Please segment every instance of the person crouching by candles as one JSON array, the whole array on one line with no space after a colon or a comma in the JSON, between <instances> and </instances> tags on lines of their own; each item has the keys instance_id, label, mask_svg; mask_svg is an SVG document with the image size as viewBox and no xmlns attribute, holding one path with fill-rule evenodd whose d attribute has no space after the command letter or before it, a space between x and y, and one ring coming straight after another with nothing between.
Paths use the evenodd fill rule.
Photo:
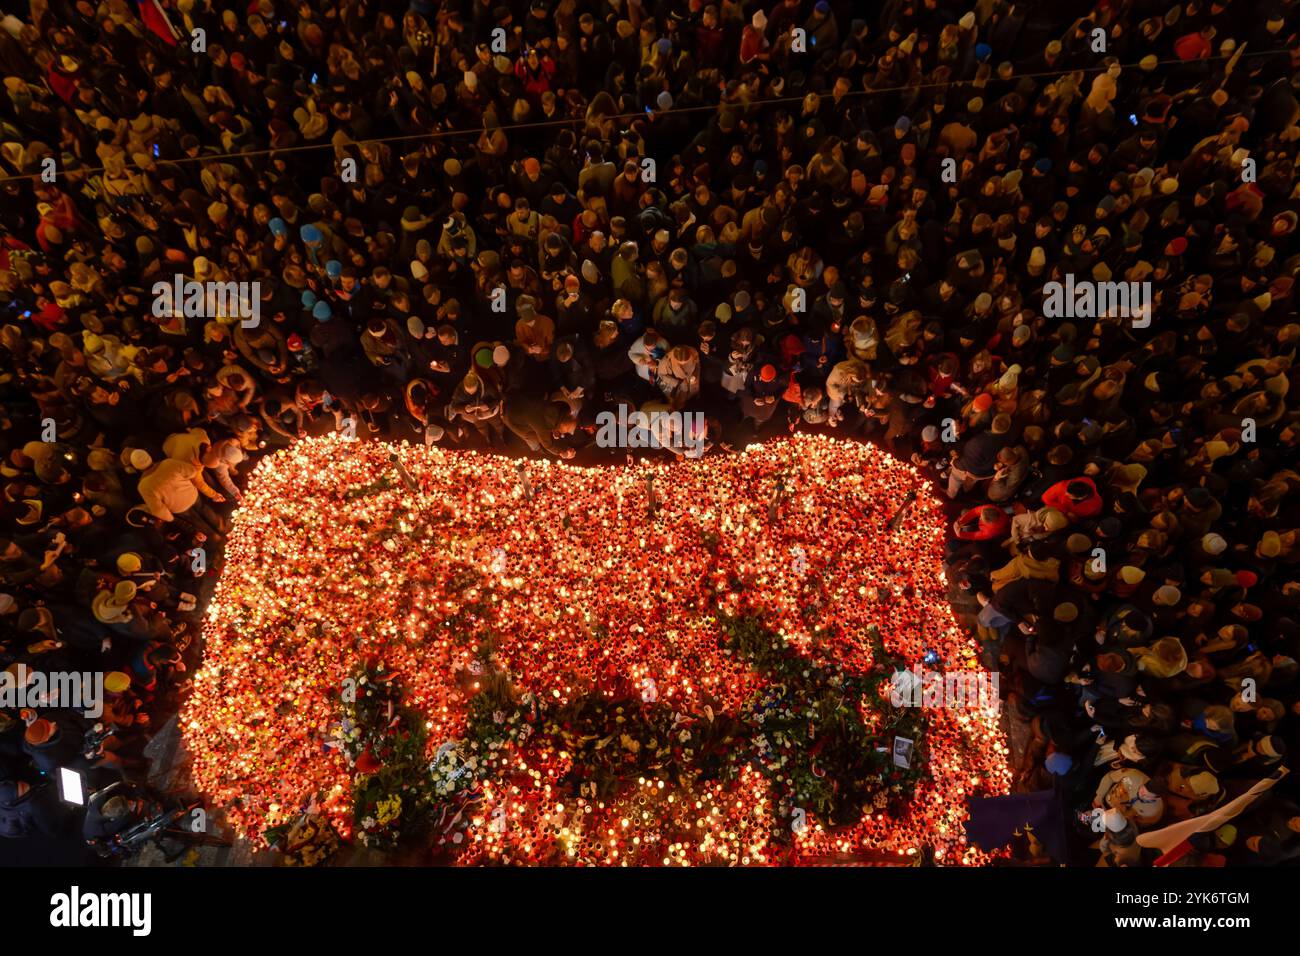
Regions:
<instances>
[{"instance_id":1,"label":"person crouching by candles","mask_svg":"<svg viewBox=\"0 0 1300 956\"><path fill-rule=\"evenodd\" d=\"M577 452L564 441L572 436L576 428L577 418L569 404L561 400L542 399L524 394L515 394L508 397L502 415L505 425L533 451L544 449L551 454L565 460L572 459Z\"/></svg>"},{"instance_id":2,"label":"person crouching by candles","mask_svg":"<svg viewBox=\"0 0 1300 956\"><path fill-rule=\"evenodd\" d=\"M202 476L203 466L198 463L167 458L149 467L138 482L138 491L148 512L154 517L166 522L174 521L207 538L220 542L224 537L218 529L223 525L221 516L201 500L200 493L217 503L225 502L225 498L207 485Z\"/></svg>"}]
</instances>

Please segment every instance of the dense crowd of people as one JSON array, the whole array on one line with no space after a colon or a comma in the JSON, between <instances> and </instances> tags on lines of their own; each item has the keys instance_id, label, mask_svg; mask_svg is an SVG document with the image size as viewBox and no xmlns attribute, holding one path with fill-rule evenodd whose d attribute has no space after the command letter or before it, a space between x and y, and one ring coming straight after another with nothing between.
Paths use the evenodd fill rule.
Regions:
<instances>
[{"instance_id":1,"label":"dense crowd of people","mask_svg":"<svg viewBox=\"0 0 1300 956\"><path fill-rule=\"evenodd\" d=\"M710 455L786 430L813 428L869 438L931 471L954 507L948 571L954 607L979 638L1029 742L1016 769L1019 790L1057 789L1079 818L1080 862L1151 863L1137 835L1218 810L1285 763L1296 741L1300 526L1297 411L1288 404L1300 331L1295 311L1299 21L1289 3L1216 0L1025 3L892 0L877 7L836 0L536 0L532 3L253 0L233 11L207 0L32 0L28 16L0 19L0 284L3 295L0 666L106 672L108 740L85 749L85 719L63 706L0 710L0 833L57 832L63 819L42 800L41 772L75 764L94 774L139 773L142 745L173 707L196 660L204 578L215 572L242 476L260 453L324 431L570 458L625 454L596 443L596 415L617 408L703 412ZM1184 862L1274 863L1300 850L1300 812L1282 788L1193 840ZM1069 275L1082 282L1149 282L1155 294L1149 325L1123 315L1046 317L1044 285ZM258 283L256 323L228 310L156 308L155 283Z\"/></svg>"}]
</instances>

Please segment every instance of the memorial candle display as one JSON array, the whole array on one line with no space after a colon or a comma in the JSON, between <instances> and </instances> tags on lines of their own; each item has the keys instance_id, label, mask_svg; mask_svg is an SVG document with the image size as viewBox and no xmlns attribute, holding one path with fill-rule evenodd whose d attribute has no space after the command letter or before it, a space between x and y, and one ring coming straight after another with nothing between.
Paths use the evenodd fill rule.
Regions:
<instances>
[{"instance_id":1,"label":"memorial candle display","mask_svg":"<svg viewBox=\"0 0 1300 956\"><path fill-rule=\"evenodd\" d=\"M670 723L668 739L650 742L673 754L714 722L781 693L722 639L722 619L757 618L815 673L871 674L875 632L893 660L950 670L977 670L974 642L961 632L944 595L942 509L918 472L872 445L799 435L727 456L597 467L514 459L420 446L351 442L333 436L306 440L260 461L234 519L222 574L205 622L205 658L180 717L197 784L231 824L257 842L311 803L345 837L353 836L353 784L375 768L336 745L346 689L362 667L392 675L425 725L431 774L445 773L449 759L475 783L457 812L452 853L459 864L736 865L812 862L863 854L904 860L929 846L941 864L983 863L962 832L966 799L1008 791L1007 747L995 712L975 707L926 711L924 772L907 794L894 792L850 823L833 823L802 807L786 841L772 838L793 812L772 795L770 771L744 765L730 778L674 782L649 769L599 793L573 783L574 748L560 738L517 734L477 752L465 739L473 702L489 672L506 674L537 714L587 699L618 701L634 690ZM635 737L617 732L579 747L613 747L628 766L658 767ZM843 701L869 727L894 706L885 692L876 699ZM413 491L390 458L394 452L414 483Z\"/></svg>"}]
</instances>

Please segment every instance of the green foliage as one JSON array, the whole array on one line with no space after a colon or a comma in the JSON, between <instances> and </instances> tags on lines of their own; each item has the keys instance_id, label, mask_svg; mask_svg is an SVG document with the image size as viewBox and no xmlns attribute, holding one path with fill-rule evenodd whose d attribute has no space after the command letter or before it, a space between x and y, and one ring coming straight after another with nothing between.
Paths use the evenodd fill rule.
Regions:
<instances>
[{"instance_id":1,"label":"green foliage","mask_svg":"<svg viewBox=\"0 0 1300 956\"><path fill-rule=\"evenodd\" d=\"M353 789L354 827L365 844L387 849L409 841L417 841L427 834L435 795L427 757L428 742L422 715L402 703L402 690L392 676L373 668L364 668L358 673L356 701L344 706L344 717L339 729L343 749L359 770Z\"/></svg>"},{"instance_id":2,"label":"green foliage","mask_svg":"<svg viewBox=\"0 0 1300 956\"><path fill-rule=\"evenodd\" d=\"M900 662L888 657L877 629L871 629L873 667L868 674L849 674L838 668L817 664L791 649L785 640L752 617L722 618L723 644L770 681L749 700L742 718L751 729L750 750L743 755L770 780L779 805L788 813L798 808L819 814L832 825L851 825L869 810L883 810L901 803L924 773L924 718L918 709L897 708L882 718L889 706L881 691ZM918 742L909 769L892 765L892 738L898 734ZM868 727L864 714L879 718Z\"/></svg>"},{"instance_id":3,"label":"green foliage","mask_svg":"<svg viewBox=\"0 0 1300 956\"><path fill-rule=\"evenodd\" d=\"M540 747L563 749L571 756L572 770L565 781L573 793L606 800L641 778L660 779L687 793L703 782L733 780L747 764L768 778L778 807L788 816L796 807L818 815L830 825L852 825L866 812L888 812L903 802L925 772L924 720L920 709L890 708L882 686L902 663L887 657L878 632L872 631L874 666L868 674L854 674L806 659L755 617L720 617L720 643L766 679L739 713L682 713L665 704L625 695L614 700L594 690L566 703L549 703L517 688L508 674L493 666L491 642L478 649L480 691L469 702L467 729L461 740L441 746L430 764L421 719L400 704L400 690L390 679L368 673L349 716L357 728L353 758L368 749L383 765L377 771L359 776L353 796L358 829L383 846L430 836L430 820L453 818L473 798L479 782L503 768L511 751ZM894 768L891 753L894 734L916 741L911 768ZM401 797L400 817L376 827L383 813L391 814L393 795ZM788 841L791 831L782 819L772 837Z\"/></svg>"}]
</instances>

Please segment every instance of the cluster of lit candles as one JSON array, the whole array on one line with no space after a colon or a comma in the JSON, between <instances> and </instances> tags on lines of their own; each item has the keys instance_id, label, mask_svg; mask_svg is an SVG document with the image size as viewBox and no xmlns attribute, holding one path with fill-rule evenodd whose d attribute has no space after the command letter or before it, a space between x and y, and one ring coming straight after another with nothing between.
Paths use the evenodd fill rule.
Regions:
<instances>
[{"instance_id":1,"label":"cluster of lit candles","mask_svg":"<svg viewBox=\"0 0 1300 956\"><path fill-rule=\"evenodd\" d=\"M431 749L463 737L484 640L517 687L556 707L585 694L651 687L656 701L691 718L705 712L739 712L765 679L720 643L717 614L754 614L810 660L863 674L873 666L868 628L877 625L890 652L910 664L926 659L947 670L979 666L946 601L941 557L945 526L940 506L924 490L921 474L871 445L800 435L724 457L591 468L530 459L522 476L512 458L418 446L352 442L333 436L306 440L259 463L228 539L225 568L205 621L205 659L181 715L198 785L241 831L260 841L268 828L295 818L310 799L348 837L354 769L330 740L339 718L341 691L365 661L383 661L426 721ZM536 740L495 757L511 774L488 778L458 844L459 862L692 865L786 863L865 853L906 858L929 845L942 863L981 862L962 829L967 797L1007 792L1007 748L994 712L973 709L930 711L926 733L927 773L900 814L868 807L859 823L834 828L811 813L789 840L772 840L785 819L766 778L749 768L735 781L679 788L646 776L606 799L572 793L565 783L574 758L558 743ZM858 703L865 713L890 707L884 699ZM414 490L389 459L396 451Z\"/></svg>"}]
</instances>

